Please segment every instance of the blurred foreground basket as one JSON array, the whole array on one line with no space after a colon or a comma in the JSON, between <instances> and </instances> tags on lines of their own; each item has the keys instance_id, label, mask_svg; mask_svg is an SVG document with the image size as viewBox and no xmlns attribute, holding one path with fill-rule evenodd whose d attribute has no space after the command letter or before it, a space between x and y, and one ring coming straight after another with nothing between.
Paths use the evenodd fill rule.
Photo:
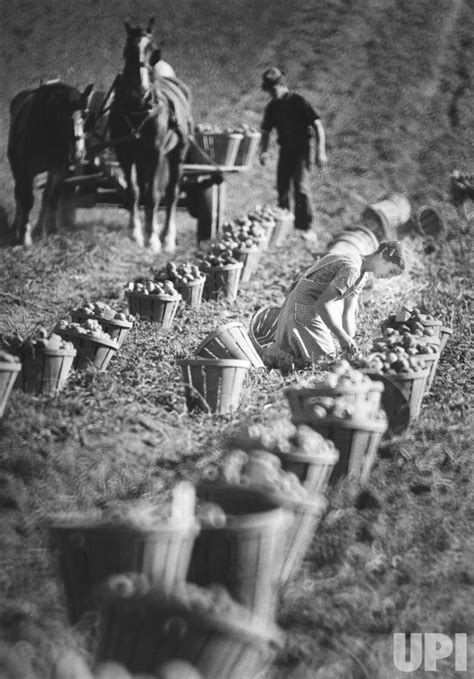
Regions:
<instances>
[{"instance_id":1,"label":"blurred foreground basket","mask_svg":"<svg viewBox=\"0 0 474 679\"><path fill-rule=\"evenodd\" d=\"M52 521L50 529L59 557L60 572L64 584L69 616L72 622L77 621L83 613L94 606L94 589L110 575L131 570L146 574L152 582L159 582L165 591L172 592L176 586L185 581L189 565L193 543L199 531L198 525L184 526L163 523L155 528L141 529L132 525L116 524L103 524L95 525L82 520L58 517Z\"/></svg>"},{"instance_id":2,"label":"blurred foreground basket","mask_svg":"<svg viewBox=\"0 0 474 679\"><path fill-rule=\"evenodd\" d=\"M269 619L274 618L278 601L278 590L281 573L286 555L285 540L286 530L292 521L292 515L282 509L280 500L261 490L218 483L200 483L197 489L198 498L202 501L215 503L225 511L226 525L204 526L194 545L188 580L202 586L217 582L225 586L235 599L262 617Z\"/></svg>"},{"instance_id":3,"label":"blurred foreground basket","mask_svg":"<svg viewBox=\"0 0 474 679\"><path fill-rule=\"evenodd\" d=\"M193 665L204 679L238 679L266 677L277 652L284 647L284 634L275 624L252 615L217 587L207 589L188 584L168 597L156 587L149 589L143 581L132 574L108 580L103 590L101 608L102 618L96 662L109 660L123 664L130 672L153 676L160 665L170 659L185 660ZM180 673L176 678L186 676Z\"/></svg>"}]
</instances>

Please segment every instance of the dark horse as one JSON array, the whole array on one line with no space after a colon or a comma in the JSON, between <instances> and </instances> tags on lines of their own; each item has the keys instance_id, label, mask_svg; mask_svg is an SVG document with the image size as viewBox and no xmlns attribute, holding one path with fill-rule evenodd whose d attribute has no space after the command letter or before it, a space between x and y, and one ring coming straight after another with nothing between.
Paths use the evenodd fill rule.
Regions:
<instances>
[{"instance_id":1,"label":"dark horse","mask_svg":"<svg viewBox=\"0 0 474 679\"><path fill-rule=\"evenodd\" d=\"M160 53L154 42L152 35L155 20L151 19L146 29L131 26L125 21L127 37L124 49L124 70L116 80L109 118L110 137L119 162L124 172L127 185L127 201L126 206L130 213L130 226L135 242L142 247L147 243L154 252L159 252L163 246L164 252L173 253L176 247L176 212L183 161L188 147L188 136L193 127L189 89L178 80L157 76L154 67L160 57ZM165 198L166 216L163 231L159 232L158 210L163 193ZM140 203L144 204L145 220L145 235L140 217Z\"/></svg>"},{"instance_id":2,"label":"dark horse","mask_svg":"<svg viewBox=\"0 0 474 679\"><path fill-rule=\"evenodd\" d=\"M19 92L13 99L10 105L10 124L8 144L8 156L15 184L14 190L16 209L13 227L15 231L16 240L26 246L30 246L32 242L31 226L29 222L29 216L34 203L33 184L35 176L43 172L47 172L47 180L43 195L39 221L43 236L56 229L56 222L62 183L67 173L70 164L82 160L85 153L84 126L84 113L93 85L88 85L82 93L73 87L60 81L51 81L37 87Z\"/></svg>"}]
</instances>

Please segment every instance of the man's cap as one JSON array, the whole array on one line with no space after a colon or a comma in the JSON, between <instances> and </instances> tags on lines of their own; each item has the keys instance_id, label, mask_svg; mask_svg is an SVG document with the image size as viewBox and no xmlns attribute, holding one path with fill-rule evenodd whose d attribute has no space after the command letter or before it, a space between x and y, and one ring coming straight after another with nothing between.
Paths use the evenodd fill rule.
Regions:
<instances>
[{"instance_id":1,"label":"man's cap","mask_svg":"<svg viewBox=\"0 0 474 679\"><path fill-rule=\"evenodd\" d=\"M271 88L278 84L281 84L284 78L284 74L276 67L272 67L265 70L262 75L262 89L266 90Z\"/></svg>"}]
</instances>

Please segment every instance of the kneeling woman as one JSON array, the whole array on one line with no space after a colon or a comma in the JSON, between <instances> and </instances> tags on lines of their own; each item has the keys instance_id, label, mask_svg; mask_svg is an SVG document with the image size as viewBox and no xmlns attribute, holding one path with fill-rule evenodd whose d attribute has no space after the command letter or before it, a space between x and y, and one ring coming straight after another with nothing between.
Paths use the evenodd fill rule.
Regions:
<instances>
[{"instance_id":1,"label":"kneeling woman","mask_svg":"<svg viewBox=\"0 0 474 679\"><path fill-rule=\"evenodd\" d=\"M336 350L334 339L338 341L345 355L354 355L358 350L353 338L356 330L356 316L359 295L367 279L367 274L371 273L377 278L386 278L401 274L405 268L405 263L399 242L393 241L386 241L381 243L376 251L368 255L359 257L353 255L341 253L326 255L304 272L291 286L279 315L274 344L268 348L268 365L278 365L280 358L287 356L299 367L312 362L319 358L332 356Z\"/></svg>"}]
</instances>

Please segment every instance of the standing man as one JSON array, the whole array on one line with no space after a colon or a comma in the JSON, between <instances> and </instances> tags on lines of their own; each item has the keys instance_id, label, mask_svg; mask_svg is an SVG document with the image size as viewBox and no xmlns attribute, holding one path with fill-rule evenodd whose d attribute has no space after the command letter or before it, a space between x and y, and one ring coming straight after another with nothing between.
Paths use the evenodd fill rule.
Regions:
<instances>
[{"instance_id":1,"label":"standing man","mask_svg":"<svg viewBox=\"0 0 474 679\"><path fill-rule=\"evenodd\" d=\"M271 98L265 109L261 125L260 160L262 165L266 165L269 137L273 127L277 131L280 148L277 172L278 203L281 208L290 209L290 192L292 183L294 196L295 228L306 233L311 232L314 213L310 192L310 174L314 161L320 169L324 167L327 161L325 145L325 133L319 115L304 97L289 90L285 83L283 73L278 69L273 67L266 70L262 75L262 89L270 94Z\"/></svg>"}]
</instances>

